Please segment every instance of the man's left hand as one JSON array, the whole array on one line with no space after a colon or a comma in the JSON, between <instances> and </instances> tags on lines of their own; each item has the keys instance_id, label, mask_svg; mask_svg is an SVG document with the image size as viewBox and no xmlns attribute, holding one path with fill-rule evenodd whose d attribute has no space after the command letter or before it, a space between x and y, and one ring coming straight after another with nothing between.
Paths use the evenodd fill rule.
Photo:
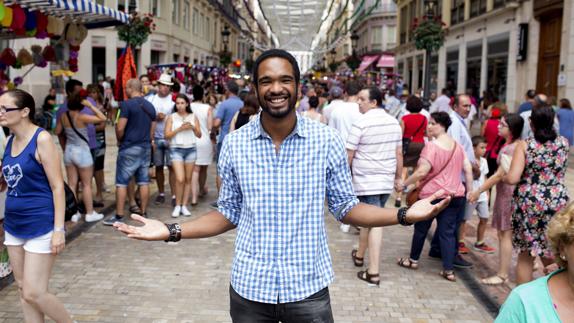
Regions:
<instances>
[{"instance_id":1,"label":"man's left hand","mask_svg":"<svg viewBox=\"0 0 574 323\"><path fill-rule=\"evenodd\" d=\"M424 199L418 201L414 204L407 210L406 219L408 223L414 223L430 219L434 217L447 207L451 200L451 196L448 196L438 203L433 205L431 202L438 199L443 197L446 191L442 190L439 190L432 195Z\"/></svg>"}]
</instances>

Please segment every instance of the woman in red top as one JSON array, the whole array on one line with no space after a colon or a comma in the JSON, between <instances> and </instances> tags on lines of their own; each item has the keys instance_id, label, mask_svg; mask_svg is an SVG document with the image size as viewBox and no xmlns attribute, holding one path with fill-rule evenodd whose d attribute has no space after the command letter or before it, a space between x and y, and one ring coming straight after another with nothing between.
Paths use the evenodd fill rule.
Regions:
<instances>
[{"instance_id":1,"label":"woman in red top","mask_svg":"<svg viewBox=\"0 0 574 323\"><path fill-rule=\"evenodd\" d=\"M496 171L498 167L497 160L499 152L503 145L505 141L499 134L498 128L500 124L500 120L502 116L502 111L507 109L500 109L499 105L503 105L501 103L497 103L492 106L491 115L489 119L485 123L481 131L481 135L485 138L487 146L485 156L483 156L487 159L489 170L488 177L492 176Z\"/></svg>"},{"instance_id":2,"label":"woman in red top","mask_svg":"<svg viewBox=\"0 0 574 323\"><path fill-rule=\"evenodd\" d=\"M421 99L415 96L408 97L406 104L406 110L410 112L410 113L402 117L400 122L403 133L403 173L402 177L404 180L407 176L407 167L416 167L422 150L423 150L425 143L424 137L425 135L428 122L427 117L420 113L423 108L423 103ZM401 196L399 194L394 205L399 208L401 204ZM407 140L408 144L405 143L405 137Z\"/></svg>"}]
</instances>

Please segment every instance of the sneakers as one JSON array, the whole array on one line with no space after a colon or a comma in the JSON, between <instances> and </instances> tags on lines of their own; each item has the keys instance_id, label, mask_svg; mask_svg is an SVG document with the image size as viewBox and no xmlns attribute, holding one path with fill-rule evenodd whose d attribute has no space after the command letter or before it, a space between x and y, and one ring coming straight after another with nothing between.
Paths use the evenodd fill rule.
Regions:
<instances>
[{"instance_id":1,"label":"sneakers","mask_svg":"<svg viewBox=\"0 0 574 323\"><path fill-rule=\"evenodd\" d=\"M94 211L90 214L86 214L85 219L86 222L94 222L99 221L103 219L104 215Z\"/></svg>"},{"instance_id":2,"label":"sneakers","mask_svg":"<svg viewBox=\"0 0 574 323\"><path fill-rule=\"evenodd\" d=\"M348 224L341 224L340 226L340 230L344 233L348 233L350 230L350 225Z\"/></svg>"},{"instance_id":3,"label":"sneakers","mask_svg":"<svg viewBox=\"0 0 574 323\"><path fill-rule=\"evenodd\" d=\"M159 205L165 203L165 195L157 195L154 202L155 205Z\"/></svg>"},{"instance_id":4,"label":"sneakers","mask_svg":"<svg viewBox=\"0 0 574 323\"><path fill-rule=\"evenodd\" d=\"M70 221L76 223L80 221L78 220L80 220L82 216L81 213L77 212L72 216Z\"/></svg>"},{"instance_id":5,"label":"sneakers","mask_svg":"<svg viewBox=\"0 0 574 323\"><path fill-rule=\"evenodd\" d=\"M178 206L175 206L173 211L171 215L174 218L176 218L180 216L182 209L181 211L181 206L177 205Z\"/></svg>"},{"instance_id":6,"label":"sneakers","mask_svg":"<svg viewBox=\"0 0 574 323\"><path fill-rule=\"evenodd\" d=\"M453 262L453 266L457 268L464 269L472 268L473 264L469 262L462 258L462 256L458 255L457 255L454 260Z\"/></svg>"},{"instance_id":7,"label":"sneakers","mask_svg":"<svg viewBox=\"0 0 574 323\"><path fill-rule=\"evenodd\" d=\"M458 244L458 250L459 254L467 254L469 253L469 249L466 246L464 242L460 241Z\"/></svg>"},{"instance_id":8,"label":"sneakers","mask_svg":"<svg viewBox=\"0 0 574 323\"><path fill-rule=\"evenodd\" d=\"M114 215L110 217L103 221L103 225L110 226L117 222L123 222L123 216Z\"/></svg>"},{"instance_id":9,"label":"sneakers","mask_svg":"<svg viewBox=\"0 0 574 323\"><path fill-rule=\"evenodd\" d=\"M494 253L496 249L492 247L487 245L487 244L483 242L479 244L477 243L473 244L473 249L476 251L484 253L490 254Z\"/></svg>"},{"instance_id":10,"label":"sneakers","mask_svg":"<svg viewBox=\"0 0 574 323\"><path fill-rule=\"evenodd\" d=\"M181 207L181 213L182 215L187 217L191 216L191 212L189 211L185 205L184 205L182 206Z\"/></svg>"}]
</instances>

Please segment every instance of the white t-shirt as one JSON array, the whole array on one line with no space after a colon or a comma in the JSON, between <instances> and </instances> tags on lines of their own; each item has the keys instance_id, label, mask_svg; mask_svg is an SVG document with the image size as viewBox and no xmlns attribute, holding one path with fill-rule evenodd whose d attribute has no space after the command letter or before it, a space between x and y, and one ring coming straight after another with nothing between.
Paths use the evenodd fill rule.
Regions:
<instances>
[{"instance_id":1,"label":"white t-shirt","mask_svg":"<svg viewBox=\"0 0 574 323\"><path fill-rule=\"evenodd\" d=\"M431 105L429 111L430 113L439 112L445 112L449 113L451 109L450 108L450 99L449 97L445 95L440 95Z\"/></svg>"},{"instance_id":2,"label":"white t-shirt","mask_svg":"<svg viewBox=\"0 0 574 323\"><path fill-rule=\"evenodd\" d=\"M158 94L154 94L146 97L146 98L154 107L156 111L156 114L163 113L165 116L164 120L156 122L156 126L154 134L154 138L164 139L164 135L165 121L170 114L172 114L175 104L172 99L172 95L168 95L162 98Z\"/></svg>"},{"instance_id":3,"label":"white t-shirt","mask_svg":"<svg viewBox=\"0 0 574 323\"><path fill-rule=\"evenodd\" d=\"M328 125L336 130L340 135L344 142L346 142L349 132L354 123L363 115L360 113L358 104L353 102L344 102L342 101L335 107L331 114Z\"/></svg>"},{"instance_id":4,"label":"white t-shirt","mask_svg":"<svg viewBox=\"0 0 574 323\"><path fill-rule=\"evenodd\" d=\"M325 121L328 125L329 124L331 113L341 104L345 104L345 102L339 99L337 99L332 101L322 109L322 113Z\"/></svg>"},{"instance_id":5,"label":"white t-shirt","mask_svg":"<svg viewBox=\"0 0 574 323\"><path fill-rule=\"evenodd\" d=\"M480 159L480 175L479 179L475 180L473 180L473 190L476 190L485 182L486 178L487 173L488 175L489 169L488 164L486 159L482 157ZM488 201L488 196L486 192L482 192L484 193L481 193L477 201L478 202L484 202Z\"/></svg>"},{"instance_id":6,"label":"white t-shirt","mask_svg":"<svg viewBox=\"0 0 574 323\"><path fill-rule=\"evenodd\" d=\"M361 116L353 125L346 142L346 148L355 151L354 157L352 161L352 181L353 187L357 196L361 196L381 194L389 194L393 191L397 163L396 148L402 146L402 131L398 121L383 109L376 108L370 110Z\"/></svg>"}]
</instances>

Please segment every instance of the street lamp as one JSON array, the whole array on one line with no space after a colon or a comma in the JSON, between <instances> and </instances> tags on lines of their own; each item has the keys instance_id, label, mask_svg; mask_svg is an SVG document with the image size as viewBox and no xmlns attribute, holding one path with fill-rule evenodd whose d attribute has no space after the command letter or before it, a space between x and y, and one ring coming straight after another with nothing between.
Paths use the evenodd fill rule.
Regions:
<instances>
[{"instance_id":1,"label":"street lamp","mask_svg":"<svg viewBox=\"0 0 574 323\"><path fill-rule=\"evenodd\" d=\"M331 58L333 63L335 62L336 58L337 52L335 48L333 48L330 52Z\"/></svg>"},{"instance_id":2,"label":"street lamp","mask_svg":"<svg viewBox=\"0 0 574 323\"><path fill-rule=\"evenodd\" d=\"M351 36L350 37L352 44L352 48L353 56L356 56L356 49L358 44L359 36L356 32L353 32Z\"/></svg>"},{"instance_id":3,"label":"street lamp","mask_svg":"<svg viewBox=\"0 0 574 323\"><path fill-rule=\"evenodd\" d=\"M431 65L431 60L432 52L430 49L426 49L425 58L426 61L425 66L424 89L423 87L424 95L424 103L428 109L430 106L430 97ZM429 21L435 19L435 12L438 2L437 0L425 0L425 7L426 17Z\"/></svg>"},{"instance_id":4,"label":"street lamp","mask_svg":"<svg viewBox=\"0 0 574 323\"><path fill-rule=\"evenodd\" d=\"M221 34L224 48L224 52L227 52L228 50L229 37L231 34L230 30L229 32L229 27L226 25L222 31Z\"/></svg>"}]
</instances>

